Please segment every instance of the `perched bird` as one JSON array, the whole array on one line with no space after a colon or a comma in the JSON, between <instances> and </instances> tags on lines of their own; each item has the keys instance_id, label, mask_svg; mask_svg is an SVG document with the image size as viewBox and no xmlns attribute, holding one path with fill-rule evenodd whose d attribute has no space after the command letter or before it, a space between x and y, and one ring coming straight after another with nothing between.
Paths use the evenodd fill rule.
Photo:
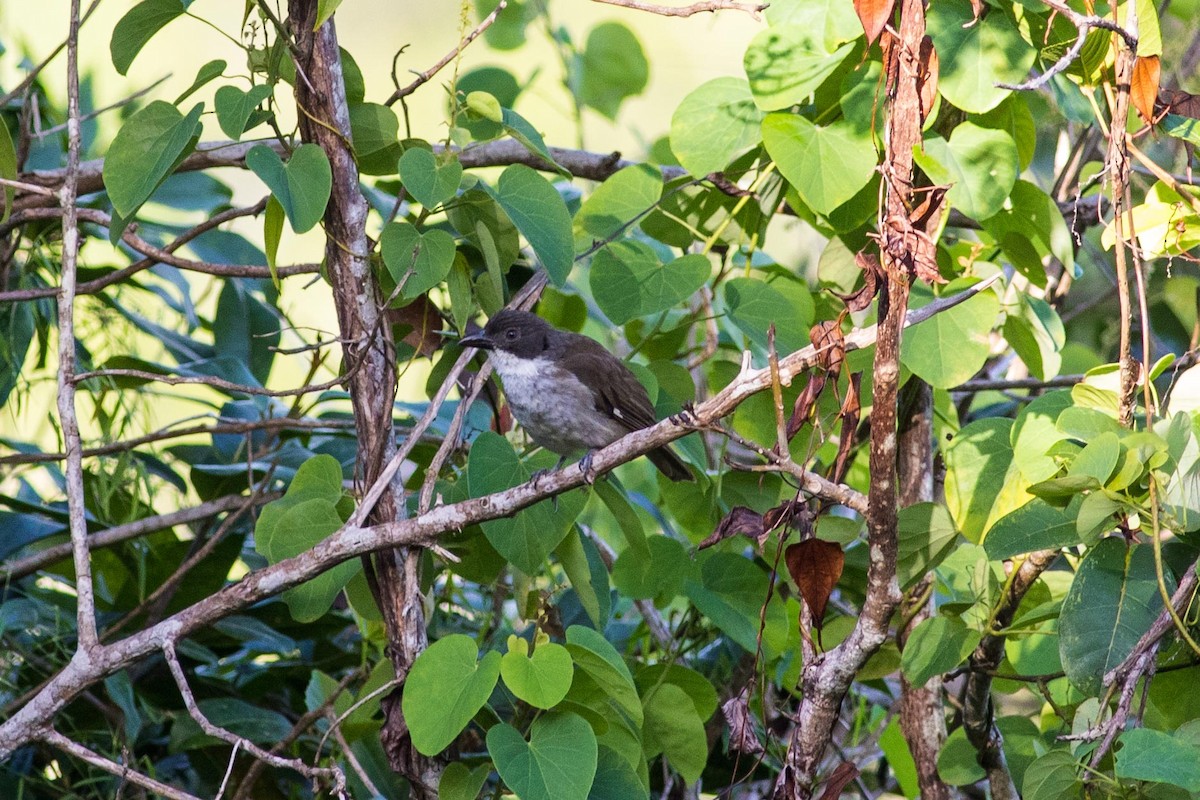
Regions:
<instances>
[{"instance_id":1,"label":"perched bird","mask_svg":"<svg viewBox=\"0 0 1200 800\"><path fill-rule=\"evenodd\" d=\"M657 421L647 391L627 366L599 343L586 336L559 330L532 313L505 309L493 316L481 332L462 338L461 345L487 350L492 364L502 380L510 408L515 418L537 444L563 457L586 450L580 469L588 471L592 453L633 431L651 426ZM673 451L665 445L646 454L659 470L673 481L694 480L690 471Z\"/></svg>"}]
</instances>

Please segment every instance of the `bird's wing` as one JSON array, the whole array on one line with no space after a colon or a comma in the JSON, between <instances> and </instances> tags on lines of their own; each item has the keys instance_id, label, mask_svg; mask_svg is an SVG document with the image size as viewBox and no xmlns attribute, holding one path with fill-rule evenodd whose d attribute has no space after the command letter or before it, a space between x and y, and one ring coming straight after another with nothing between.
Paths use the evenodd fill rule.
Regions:
<instances>
[{"instance_id":1,"label":"bird's wing","mask_svg":"<svg viewBox=\"0 0 1200 800\"><path fill-rule=\"evenodd\" d=\"M646 389L626 365L593 340L584 338L591 344L575 348L572 353L564 356L562 366L570 372L582 371L586 374L601 376L598 385L590 386L597 409L613 418L632 431L652 426L657 420Z\"/></svg>"}]
</instances>

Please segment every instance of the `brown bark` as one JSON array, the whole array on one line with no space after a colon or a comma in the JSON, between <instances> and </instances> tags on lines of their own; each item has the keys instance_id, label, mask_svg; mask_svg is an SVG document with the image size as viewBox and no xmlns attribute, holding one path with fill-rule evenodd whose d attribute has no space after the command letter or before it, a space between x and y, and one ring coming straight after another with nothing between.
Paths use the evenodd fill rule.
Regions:
<instances>
[{"instance_id":1,"label":"brown bark","mask_svg":"<svg viewBox=\"0 0 1200 800\"><path fill-rule=\"evenodd\" d=\"M317 0L289 0L289 16L297 54L296 100L300 110L301 137L322 147L332 166L332 195L325 214L326 262L336 305L359 441L357 472L361 486L370 486L395 451L391 420L396 382L395 350L390 327L382 315L382 295L370 265L371 244L364 231L368 205L359 187L359 175L350 144L351 131L336 30L332 19L313 32L317 11ZM389 641L388 649L397 677L402 680L419 654L427 645L426 626L419 582L421 548L407 547L383 551L363 561L375 598L383 614ZM435 797L440 771L438 763L419 754L413 747L401 714L399 691L384 700L385 721L381 736L392 767L413 784L412 797ZM376 503L368 522L387 523L403 517L402 486L395 480Z\"/></svg>"},{"instance_id":2,"label":"brown bark","mask_svg":"<svg viewBox=\"0 0 1200 800\"><path fill-rule=\"evenodd\" d=\"M942 700L943 682L940 676L934 676L921 686L912 684L901 674L900 725L916 767L921 797L927 800L949 800L952 795L950 788L940 777L937 768L937 757L946 739L946 726ZM900 485L900 502L903 508L933 499L933 473L932 392L929 386L914 376L906 386L898 442L898 477ZM927 574L924 579L906 593L902 604L904 624L897 632L897 642L902 652L912 630L935 612L930 594L933 579Z\"/></svg>"}]
</instances>

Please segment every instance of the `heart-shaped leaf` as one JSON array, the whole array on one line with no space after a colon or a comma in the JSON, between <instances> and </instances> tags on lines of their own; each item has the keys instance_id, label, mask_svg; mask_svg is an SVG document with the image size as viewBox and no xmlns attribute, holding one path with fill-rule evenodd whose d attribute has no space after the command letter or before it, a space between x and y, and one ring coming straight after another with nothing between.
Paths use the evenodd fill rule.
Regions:
<instances>
[{"instance_id":1,"label":"heart-shaped leaf","mask_svg":"<svg viewBox=\"0 0 1200 800\"><path fill-rule=\"evenodd\" d=\"M115 211L124 220L128 221L189 152L200 131L199 119L204 104L197 104L185 118L173 105L163 101L153 101L135 114L121 127L108 150L103 169L105 186Z\"/></svg>"},{"instance_id":2,"label":"heart-shaped leaf","mask_svg":"<svg viewBox=\"0 0 1200 800\"><path fill-rule=\"evenodd\" d=\"M660 313L687 299L711 277L712 267L705 255L689 253L663 266L650 247L642 242L626 241L607 246L596 254L590 273L590 283L595 300L605 314L616 324L621 325L637 317Z\"/></svg>"},{"instance_id":3,"label":"heart-shaped leaf","mask_svg":"<svg viewBox=\"0 0 1200 800\"><path fill-rule=\"evenodd\" d=\"M501 657L500 652L490 651L477 663L478 649L470 637L458 633L436 641L416 659L406 681L402 704L404 717L409 727L413 744L419 752L429 756L436 755L452 742L487 701L499 678Z\"/></svg>"},{"instance_id":4,"label":"heart-shaped leaf","mask_svg":"<svg viewBox=\"0 0 1200 800\"><path fill-rule=\"evenodd\" d=\"M561 195L547 180L530 167L520 164L514 164L506 169L499 179L496 190L489 190L540 259L555 286L563 286L573 264L574 253L571 216Z\"/></svg>"},{"instance_id":5,"label":"heart-shaped leaf","mask_svg":"<svg viewBox=\"0 0 1200 800\"><path fill-rule=\"evenodd\" d=\"M858 191L867 185L875 171L877 155L871 139L845 122L836 122L826 126L818 126L802 116L784 113L768 114L762 124L763 142L770 156L777 162L780 172L797 191L807 206L819 214L828 214L855 196Z\"/></svg>"},{"instance_id":6,"label":"heart-shaped leaf","mask_svg":"<svg viewBox=\"0 0 1200 800\"><path fill-rule=\"evenodd\" d=\"M520 699L537 708L549 709L556 705L566 696L573 678L573 665L569 652L561 645L550 642L538 643L532 656L528 655L528 642L515 636L509 636L509 650L501 659L501 675L509 689Z\"/></svg>"},{"instance_id":7,"label":"heart-shaped leaf","mask_svg":"<svg viewBox=\"0 0 1200 800\"><path fill-rule=\"evenodd\" d=\"M309 230L322 218L331 194L332 174L329 162L321 147L312 143L306 143L297 148L286 165L272 149L264 145L257 146L248 152L245 160L247 165L267 185L282 207L294 231L300 234Z\"/></svg>"},{"instance_id":8,"label":"heart-shaped leaf","mask_svg":"<svg viewBox=\"0 0 1200 800\"><path fill-rule=\"evenodd\" d=\"M247 129L247 123L255 109L272 94L271 86L264 84L259 84L244 92L233 86L223 86L217 89L214 98L214 105L221 130L232 139L238 139Z\"/></svg>"},{"instance_id":9,"label":"heart-shaped leaf","mask_svg":"<svg viewBox=\"0 0 1200 800\"><path fill-rule=\"evenodd\" d=\"M439 163L438 158L431 152L422 148L415 147L406 150L399 160L399 174L404 185L412 197L427 208L432 208L455 196L463 174L462 164L455 159L445 163Z\"/></svg>"},{"instance_id":10,"label":"heart-shaped leaf","mask_svg":"<svg viewBox=\"0 0 1200 800\"><path fill-rule=\"evenodd\" d=\"M526 742L518 730L505 723L494 725L487 733L488 749L504 782L523 800L586 800L597 768L597 741L590 726L582 717L565 712L541 717L531 726L530 741Z\"/></svg>"},{"instance_id":11,"label":"heart-shaped leaf","mask_svg":"<svg viewBox=\"0 0 1200 800\"><path fill-rule=\"evenodd\" d=\"M534 575L541 569L547 557L564 538L585 504L587 495L581 490L559 495L557 511L548 500L517 513L515 517L498 519L483 523L484 532L489 542L503 557L527 575ZM504 490L528 481L530 474L505 438L493 432L483 432L472 444L468 466L468 481L472 496L477 497Z\"/></svg>"},{"instance_id":12,"label":"heart-shaped leaf","mask_svg":"<svg viewBox=\"0 0 1200 800\"><path fill-rule=\"evenodd\" d=\"M125 75L135 57L149 40L165 25L185 13L185 4L179 0L143 0L128 11L114 26L110 44L110 51L113 64L119 74Z\"/></svg>"},{"instance_id":13,"label":"heart-shaped leaf","mask_svg":"<svg viewBox=\"0 0 1200 800\"><path fill-rule=\"evenodd\" d=\"M384 262L397 285L403 282L402 297L413 298L425 293L445 279L454 261L455 251L455 241L451 235L441 230L430 230L423 233L407 222L391 223L384 231L381 237L382 254Z\"/></svg>"}]
</instances>

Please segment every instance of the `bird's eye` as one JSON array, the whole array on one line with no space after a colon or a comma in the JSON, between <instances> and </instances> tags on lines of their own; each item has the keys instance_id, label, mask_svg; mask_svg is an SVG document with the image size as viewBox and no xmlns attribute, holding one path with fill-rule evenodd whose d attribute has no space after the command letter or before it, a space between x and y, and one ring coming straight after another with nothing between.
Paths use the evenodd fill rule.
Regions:
<instances>
[{"instance_id":1,"label":"bird's eye","mask_svg":"<svg viewBox=\"0 0 1200 800\"><path fill-rule=\"evenodd\" d=\"M515 329L508 329L505 334L507 340L511 341L516 339L518 335L518 331Z\"/></svg>"}]
</instances>

